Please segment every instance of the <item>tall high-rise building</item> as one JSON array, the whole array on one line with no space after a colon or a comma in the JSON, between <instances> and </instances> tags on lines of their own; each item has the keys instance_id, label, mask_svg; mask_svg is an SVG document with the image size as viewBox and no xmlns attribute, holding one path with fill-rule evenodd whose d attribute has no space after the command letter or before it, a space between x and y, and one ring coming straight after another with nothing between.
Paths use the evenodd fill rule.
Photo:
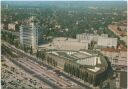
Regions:
<instances>
[{"instance_id":1,"label":"tall high-rise building","mask_svg":"<svg viewBox=\"0 0 128 89\"><path fill-rule=\"evenodd\" d=\"M33 50L37 50L39 42L40 36L42 34L38 34L41 32L41 28L38 23L38 22L35 17L31 17L28 21L20 26L20 44L23 45L30 47L32 47Z\"/></svg>"}]
</instances>

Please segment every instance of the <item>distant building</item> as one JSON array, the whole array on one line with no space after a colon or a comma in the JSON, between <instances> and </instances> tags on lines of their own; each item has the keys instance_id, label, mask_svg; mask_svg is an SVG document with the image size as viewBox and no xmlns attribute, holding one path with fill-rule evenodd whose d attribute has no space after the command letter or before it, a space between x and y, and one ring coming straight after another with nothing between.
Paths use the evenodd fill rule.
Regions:
<instances>
[{"instance_id":1,"label":"distant building","mask_svg":"<svg viewBox=\"0 0 128 89\"><path fill-rule=\"evenodd\" d=\"M103 37L98 37L98 41L97 44L98 46L109 47L115 47L116 49L117 45L117 38L113 38Z\"/></svg>"},{"instance_id":2,"label":"distant building","mask_svg":"<svg viewBox=\"0 0 128 89\"><path fill-rule=\"evenodd\" d=\"M8 30L14 30L15 32L15 25L17 24L13 23L9 23L8 26Z\"/></svg>"},{"instance_id":3,"label":"distant building","mask_svg":"<svg viewBox=\"0 0 128 89\"><path fill-rule=\"evenodd\" d=\"M80 34L77 34L76 36L76 40L77 38L79 42L85 42L90 44L93 40L94 41L97 43L97 46L106 47L116 47L117 45L117 38L112 38L108 37L108 34L103 34L99 35L91 34L84 33Z\"/></svg>"},{"instance_id":4,"label":"distant building","mask_svg":"<svg viewBox=\"0 0 128 89\"><path fill-rule=\"evenodd\" d=\"M1 4L1 8L4 9L8 9L9 8L9 4Z\"/></svg>"},{"instance_id":5,"label":"distant building","mask_svg":"<svg viewBox=\"0 0 128 89\"><path fill-rule=\"evenodd\" d=\"M108 34L101 34L101 37L108 37Z\"/></svg>"},{"instance_id":6,"label":"distant building","mask_svg":"<svg viewBox=\"0 0 128 89\"><path fill-rule=\"evenodd\" d=\"M20 41L21 45L23 45L27 46L32 47L33 50L36 50L38 48L39 40L41 39L40 35L41 37L41 27L37 24L39 23L35 21L37 20L33 17L32 16L26 24L22 24L20 27Z\"/></svg>"},{"instance_id":7,"label":"distant building","mask_svg":"<svg viewBox=\"0 0 128 89\"><path fill-rule=\"evenodd\" d=\"M70 66L70 64L75 71L75 67L76 68L78 69L80 73L84 73L84 76L88 76L86 78L88 79L83 80L95 86L99 85L101 83L96 81L100 81L105 78L103 77L107 75L105 75L108 71L108 66L109 66L107 62L103 56L99 55L96 53L92 53L92 51L89 52L85 51L72 51L58 50L60 51L56 50L58 51L47 51L46 54L46 60L44 60L48 63L49 63L49 59L53 61L54 61L55 65L56 63L55 67L57 67L63 70L65 70L65 69L67 65ZM75 75L73 75L77 77L79 76ZM67 70L66 72L68 72Z\"/></svg>"},{"instance_id":8,"label":"distant building","mask_svg":"<svg viewBox=\"0 0 128 89\"><path fill-rule=\"evenodd\" d=\"M82 41L89 43L91 43L91 41L97 41L99 36L97 35L91 34L83 33L81 34L77 34L76 36L76 40L77 38L80 42L84 42Z\"/></svg>"},{"instance_id":9,"label":"distant building","mask_svg":"<svg viewBox=\"0 0 128 89\"><path fill-rule=\"evenodd\" d=\"M121 73L120 71L120 73L119 79L120 77L119 81L120 79L120 84L119 84L121 89L127 89L127 72L122 71Z\"/></svg>"}]
</instances>

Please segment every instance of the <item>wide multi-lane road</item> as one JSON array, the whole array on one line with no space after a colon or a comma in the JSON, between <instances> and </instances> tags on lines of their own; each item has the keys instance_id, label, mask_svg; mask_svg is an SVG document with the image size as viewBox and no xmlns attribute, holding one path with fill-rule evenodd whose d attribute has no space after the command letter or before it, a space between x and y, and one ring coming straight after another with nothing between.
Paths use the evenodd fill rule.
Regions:
<instances>
[{"instance_id":1,"label":"wide multi-lane road","mask_svg":"<svg viewBox=\"0 0 128 89\"><path fill-rule=\"evenodd\" d=\"M60 72L60 75L62 76L60 76L53 71L54 69L50 66L46 64L45 65L42 61L38 60L37 59L37 58L22 51L23 50L18 49L11 45L5 42L4 45L6 46L14 52L19 55L19 58L13 59L12 58L12 62L13 62L24 69L24 70L28 72L37 78L43 81L44 82L45 82L49 85L54 89L68 89L70 88L75 89L75 88L79 89L77 88L82 89L93 89L89 87L83 83L82 83L77 80L73 78L72 78L63 72ZM49 68L51 69L53 70L49 70ZM39 65L40 64L42 65Z\"/></svg>"}]
</instances>

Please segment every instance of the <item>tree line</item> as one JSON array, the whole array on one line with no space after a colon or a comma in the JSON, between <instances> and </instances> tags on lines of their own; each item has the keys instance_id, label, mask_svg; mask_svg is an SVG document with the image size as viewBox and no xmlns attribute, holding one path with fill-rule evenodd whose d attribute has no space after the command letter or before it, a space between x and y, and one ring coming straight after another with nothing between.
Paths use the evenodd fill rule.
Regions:
<instances>
[{"instance_id":1,"label":"tree line","mask_svg":"<svg viewBox=\"0 0 128 89\"><path fill-rule=\"evenodd\" d=\"M53 58L47 57L46 62L47 60L47 63L55 67L57 67L57 63Z\"/></svg>"}]
</instances>

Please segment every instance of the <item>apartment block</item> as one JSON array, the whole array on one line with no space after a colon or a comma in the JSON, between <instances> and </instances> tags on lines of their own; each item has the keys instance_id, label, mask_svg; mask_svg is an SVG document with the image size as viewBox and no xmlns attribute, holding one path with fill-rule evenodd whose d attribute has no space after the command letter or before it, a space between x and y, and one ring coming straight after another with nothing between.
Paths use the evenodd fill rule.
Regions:
<instances>
[{"instance_id":1,"label":"apartment block","mask_svg":"<svg viewBox=\"0 0 128 89\"><path fill-rule=\"evenodd\" d=\"M23 45L27 46L32 47L32 49L36 50L38 48L39 40L41 37L40 38L41 34L41 31L42 33L41 28L38 24L38 23L34 17L31 17L27 23L26 24L22 24L20 27L20 41L21 45Z\"/></svg>"}]
</instances>

